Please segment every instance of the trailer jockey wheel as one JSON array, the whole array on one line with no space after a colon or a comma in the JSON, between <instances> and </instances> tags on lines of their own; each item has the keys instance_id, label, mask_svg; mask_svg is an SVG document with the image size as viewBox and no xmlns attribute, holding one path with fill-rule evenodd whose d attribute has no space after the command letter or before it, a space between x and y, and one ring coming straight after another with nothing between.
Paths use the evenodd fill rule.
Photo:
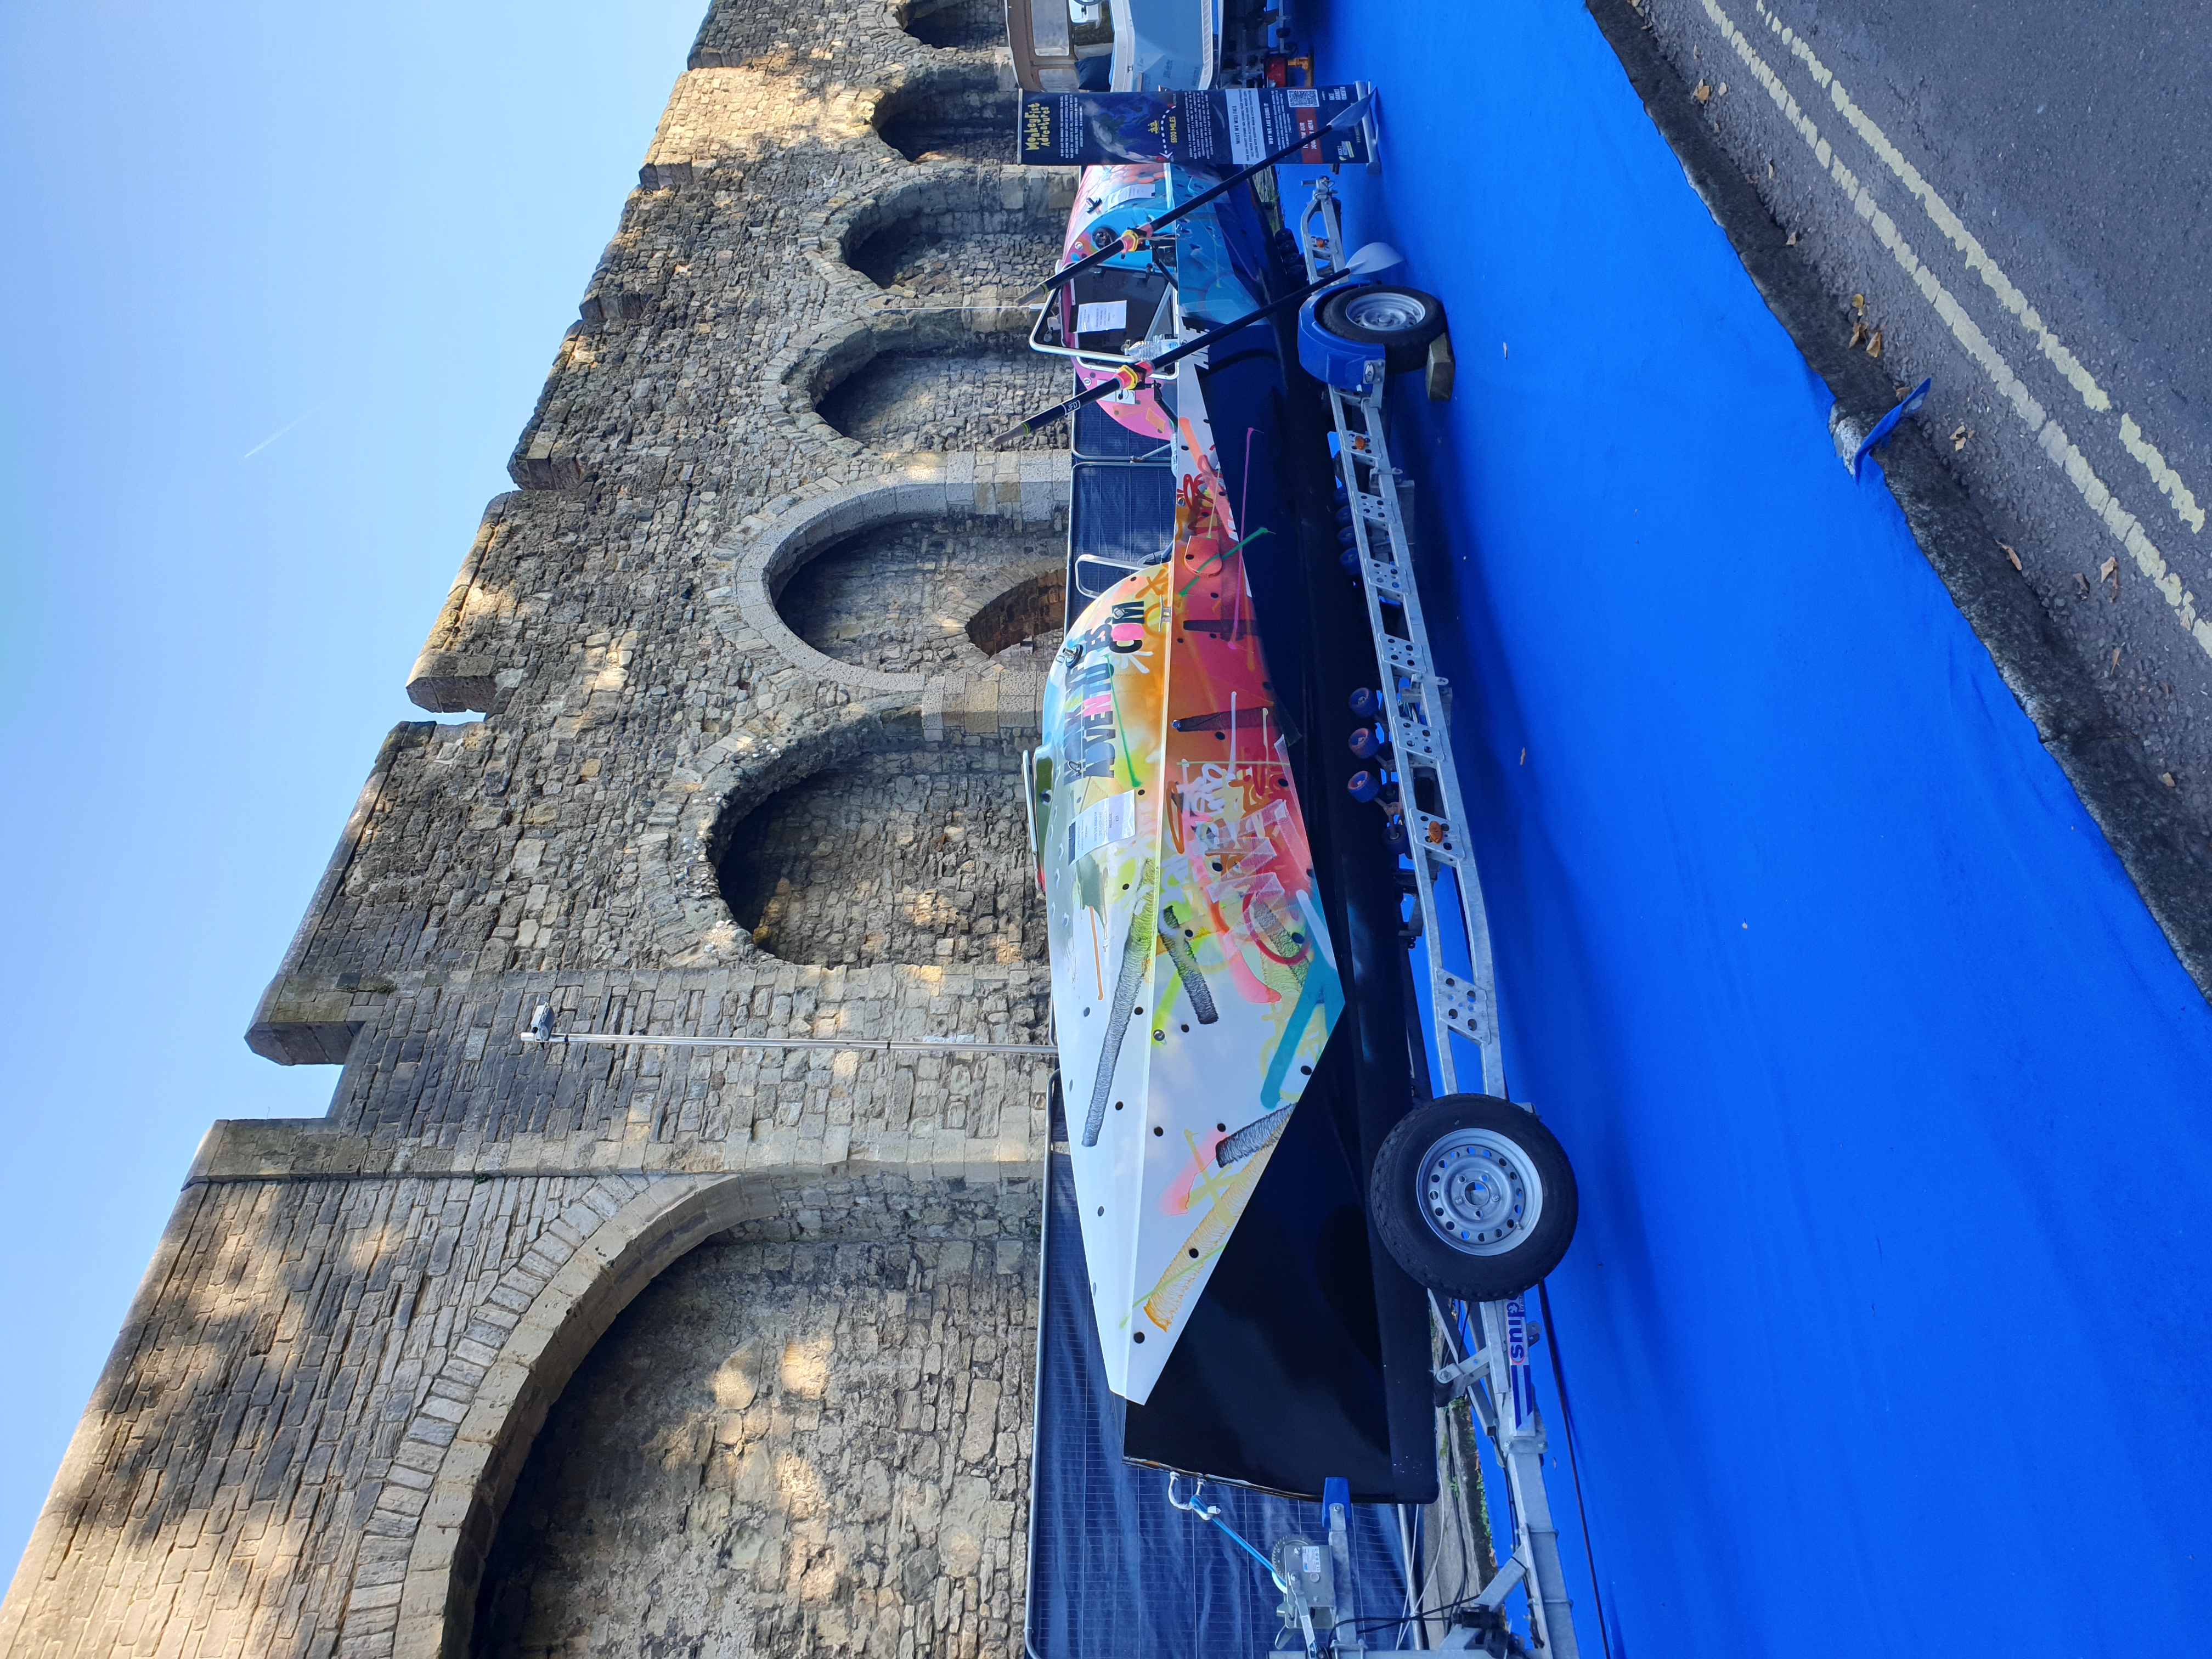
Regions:
<instances>
[{"instance_id":1,"label":"trailer jockey wheel","mask_svg":"<svg viewBox=\"0 0 2212 1659\"><path fill-rule=\"evenodd\" d=\"M1322 328L1345 340L1383 348L1386 365L1391 373L1408 372L1425 366L1430 343L1445 329L1443 303L1432 295L1407 288L1368 283L1343 289L1331 295L1317 309L1317 320Z\"/></svg>"},{"instance_id":2,"label":"trailer jockey wheel","mask_svg":"<svg viewBox=\"0 0 2212 1659\"><path fill-rule=\"evenodd\" d=\"M1492 1097L1458 1094L1418 1107L1393 1128L1379 1150L1370 1176L1370 1203L1377 1233L1394 1259L1413 1279L1440 1294L1472 1302L1498 1301L1519 1294L1545 1278L1563 1257L1574 1233L1577 1211L1577 1185L1566 1156L1549 1130L1527 1109Z\"/></svg>"}]
</instances>

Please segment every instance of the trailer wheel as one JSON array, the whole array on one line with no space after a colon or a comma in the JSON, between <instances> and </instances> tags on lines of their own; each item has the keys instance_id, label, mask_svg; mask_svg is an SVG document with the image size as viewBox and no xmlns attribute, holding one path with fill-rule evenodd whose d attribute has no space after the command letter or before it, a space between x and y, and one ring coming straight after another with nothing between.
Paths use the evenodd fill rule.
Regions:
<instances>
[{"instance_id":1,"label":"trailer wheel","mask_svg":"<svg viewBox=\"0 0 2212 1659\"><path fill-rule=\"evenodd\" d=\"M1359 343L1382 346L1388 368L1394 373L1407 372L1425 366L1430 343L1445 329L1443 303L1432 295L1407 288L1364 283L1340 289L1329 296L1317 310L1320 326L1340 337Z\"/></svg>"},{"instance_id":2,"label":"trailer wheel","mask_svg":"<svg viewBox=\"0 0 2212 1659\"><path fill-rule=\"evenodd\" d=\"M1499 1300L1520 1293L1546 1277L1565 1255L1576 1226L1578 1198L1571 1167L1554 1135L1528 1109L1489 1096L1458 1095L1429 1102L1403 1118L1383 1141L1370 1176L1370 1203L1377 1233L1394 1259L1413 1279L1440 1294L1474 1302Z\"/></svg>"}]
</instances>

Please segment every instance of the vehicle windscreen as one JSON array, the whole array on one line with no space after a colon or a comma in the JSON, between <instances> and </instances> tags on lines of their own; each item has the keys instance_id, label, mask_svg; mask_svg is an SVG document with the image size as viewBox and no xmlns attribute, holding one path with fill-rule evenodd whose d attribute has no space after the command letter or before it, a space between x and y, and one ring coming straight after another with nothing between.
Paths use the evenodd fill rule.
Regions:
<instances>
[{"instance_id":1,"label":"vehicle windscreen","mask_svg":"<svg viewBox=\"0 0 2212 1659\"><path fill-rule=\"evenodd\" d=\"M1108 90L1114 39L1113 16L1107 0L1008 0L1006 9L1009 43L1018 85L1031 90Z\"/></svg>"},{"instance_id":2,"label":"vehicle windscreen","mask_svg":"<svg viewBox=\"0 0 2212 1659\"><path fill-rule=\"evenodd\" d=\"M1201 88L1211 85L1216 62L1215 0L1110 0L1113 35L1113 85L1124 90L1180 90Z\"/></svg>"}]
</instances>

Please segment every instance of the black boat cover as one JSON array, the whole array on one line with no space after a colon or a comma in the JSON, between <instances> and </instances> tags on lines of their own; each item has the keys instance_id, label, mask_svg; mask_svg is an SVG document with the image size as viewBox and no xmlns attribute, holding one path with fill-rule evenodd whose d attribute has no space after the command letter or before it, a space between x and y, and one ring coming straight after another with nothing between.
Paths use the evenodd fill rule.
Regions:
<instances>
[{"instance_id":1,"label":"black boat cover","mask_svg":"<svg viewBox=\"0 0 2212 1659\"><path fill-rule=\"evenodd\" d=\"M1055 1151L1048 1182L1025 1632L1029 1659L1227 1659L1267 1653L1286 1632L1276 1609L1281 1597L1265 1570L1218 1529L1169 1504L1167 1473L1122 1459L1123 1401L1108 1389L1091 1303L1069 1156ZM1350 1527L1358 1614L1386 1622L1402 1613L1405 1588L1395 1508L1354 1504ZM1264 1553L1292 1534L1322 1545L1328 1536L1322 1505L1209 1482L1202 1501L1222 1508L1221 1520ZM1398 1627L1382 1621L1364 1632L1369 1646L1392 1647ZM1178 1495L1188 1500L1194 1482L1179 1479Z\"/></svg>"}]
</instances>

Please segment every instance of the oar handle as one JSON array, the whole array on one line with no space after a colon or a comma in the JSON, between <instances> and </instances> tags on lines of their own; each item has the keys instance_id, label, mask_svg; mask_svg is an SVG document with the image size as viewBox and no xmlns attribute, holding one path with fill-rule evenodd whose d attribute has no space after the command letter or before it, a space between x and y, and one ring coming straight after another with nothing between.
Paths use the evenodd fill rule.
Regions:
<instances>
[{"instance_id":1,"label":"oar handle","mask_svg":"<svg viewBox=\"0 0 2212 1659\"><path fill-rule=\"evenodd\" d=\"M1079 409L1122 390L1133 391L1148 381L1153 364L1124 364L1112 376L1058 404L1030 417L994 439L994 449L1003 449L1020 437L1035 433Z\"/></svg>"}]
</instances>

